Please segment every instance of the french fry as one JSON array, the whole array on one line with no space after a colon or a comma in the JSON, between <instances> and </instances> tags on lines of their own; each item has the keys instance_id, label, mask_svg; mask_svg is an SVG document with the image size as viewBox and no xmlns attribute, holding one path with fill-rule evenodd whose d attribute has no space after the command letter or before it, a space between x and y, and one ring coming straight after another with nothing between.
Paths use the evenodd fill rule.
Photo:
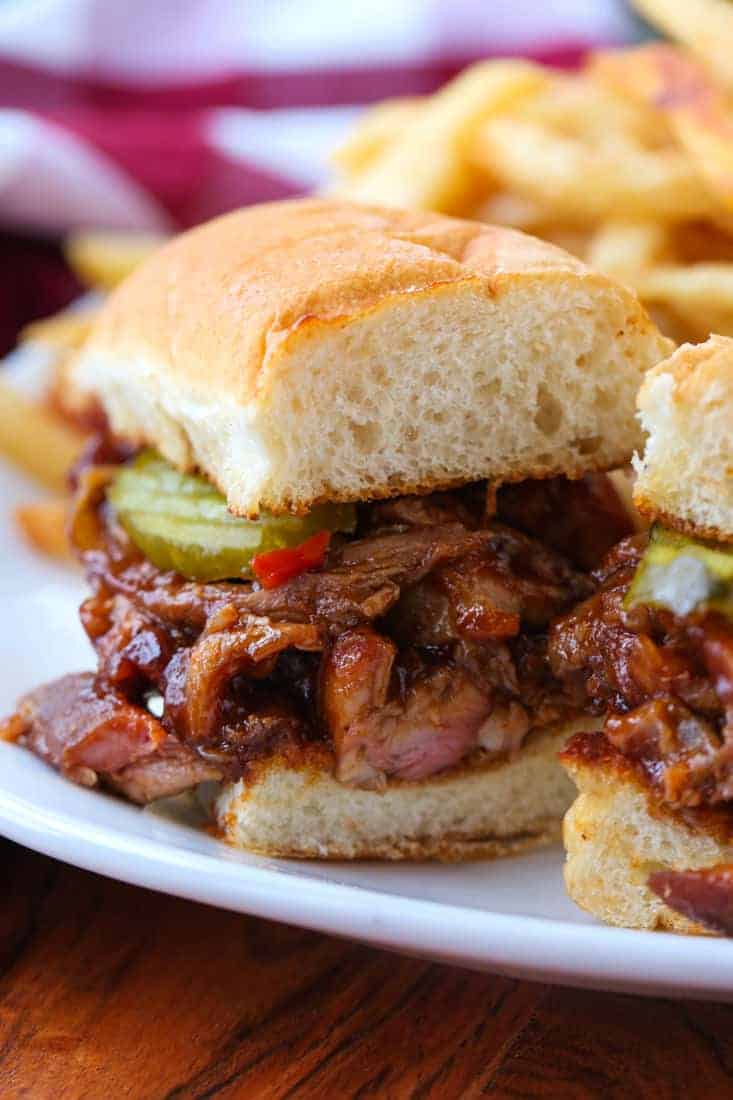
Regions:
<instances>
[{"instance_id":1,"label":"french fry","mask_svg":"<svg viewBox=\"0 0 733 1100\"><path fill-rule=\"evenodd\" d=\"M611 135L605 142L594 145L553 133L538 125L504 117L492 119L482 125L475 141L473 153L476 162L497 177L503 189L516 192L552 209L555 218L573 224L595 222L605 218L668 220L705 217L714 205L707 190L685 154L675 149L649 150L623 135Z\"/></svg>"},{"instance_id":2,"label":"french fry","mask_svg":"<svg viewBox=\"0 0 733 1100\"><path fill-rule=\"evenodd\" d=\"M113 289L161 244L165 238L159 235L128 232L82 232L72 235L65 241L64 250L67 261L83 283L90 288L106 291Z\"/></svg>"},{"instance_id":3,"label":"french fry","mask_svg":"<svg viewBox=\"0 0 733 1100\"><path fill-rule=\"evenodd\" d=\"M394 141L398 140L417 119L424 101L421 97L405 97L386 100L365 112L352 133L332 157L333 164L344 177L354 177L362 173L378 159Z\"/></svg>"},{"instance_id":4,"label":"french fry","mask_svg":"<svg viewBox=\"0 0 733 1100\"><path fill-rule=\"evenodd\" d=\"M654 112L644 105L633 101L613 88L590 78L587 70L576 74L554 74L541 93L524 99L512 109L510 116L521 121L533 122L552 132L569 137L576 137L588 143L602 142L611 134L623 134L646 146L652 147L660 143L659 121Z\"/></svg>"},{"instance_id":5,"label":"french fry","mask_svg":"<svg viewBox=\"0 0 733 1100\"><path fill-rule=\"evenodd\" d=\"M15 511L15 518L25 538L34 548L51 557L61 559L70 559L71 550L66 530L70 507L70 499L59 497L18 506Z\"/></svg>"},{"instance_id":6,"label":"french fry","mask_svg":"<svg viewBox=\"0 0 733 1100\"><path fill-rule=\"evenodd\" d=\"M729 96L710 79L703 66L676 48L663 44L654 44L636 49L599 54L592 63L592 71L600 78L640 102L654 107L659 117L664 119L682 148L686 150L703 178L718 197L727 211L733 212L733 116Z\"/></svg>"},{"instance_id":7,"label":"french fry","mask_svg":"<svg viewBox=\"0 0 733 1100\"><path fill-rule=\"evenodd\" d=\"M657 303L671 309L683 319L688 326L690 338L704 339L712 332L733 336L733 263L696 263L698 264L659 265L639 274L635 281L637 291L646 302Z\"/></svg>"},{"instance_id":8,"label":"french fry","mask_svg":"<svg viewBox=\"0 0 733 1100\"><path fill-rule=\"evenodd\" d=\"M590 265L609 274L631 281L642 271L647 269L667 255L669 251L669 233L662 224L651 221L636 223L610 221L603 224L590 239L585 257Z\"/></svg>"},{"instance_id":9,"label":"french fry","mask_svg":"<svg viewBox=\"0 0 733 1100\"><path fill-rule=\"evenodd\" d=\"M733 87L733 6L725 0L632 0L633 5L646 19L672 38L688 46L691 51L703 59L717 78L729 87Z\"/></svg>"},{"instance_id":10,"label":"french fry","mask_svg":"<svg viewBox=\"0 0 733 1100\"><path fill-rule=\"evenodd\" d=\"M523 61L496 61L474 65L425 102L412 126L361 174L336 186L333 192L345 198L452 213L465 209L467 203L475 199L482 186L475 169L466 159L464 151L479 123L543 86L548 77L541 67Z\"/></svg>"},{"instance_id":11,"label":"french fry","mask_svg":"<svg viewBox=\"0 0 733 1100\"><path fill-rule=\"evenodd\" d=\"M0 454L8 459L54 491L61 492L65 490L67 473L78 456L85 442L85 436L65 423L52 413L6 384L0 382Z\"/></svg>"},{"instance_id":12,"label":"french fry","mask_svg":"<svg viewBox=\"0 0 733 1100\"><path fill-rule=\"evenodd\" d=\"M21 343L37 343L57 351L75 350L82 346L90 332L96 316L96 311L92 310L83 312L67 309L51 316L31 323L21 331L19 339Z\"/></svg>"}]
</instances>

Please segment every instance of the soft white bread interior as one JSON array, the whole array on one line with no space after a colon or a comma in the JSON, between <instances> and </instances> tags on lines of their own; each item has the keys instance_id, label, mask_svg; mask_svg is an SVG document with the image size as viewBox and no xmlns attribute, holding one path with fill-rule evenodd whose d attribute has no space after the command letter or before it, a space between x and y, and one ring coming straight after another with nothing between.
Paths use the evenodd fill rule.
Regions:
<instances>
[{"instance_id":1,"label":"soft white bread interior","mask_svg":"<svg viewBox=\"0 0 733 1100\"><path fill-rule=\"evenodd\" d=\"M634 461L638 475L633 498L639 510L675 528L719 540L733 541L733 339L712 335L705 343L698 345L685 344L647 374L638 396L640 418L647 437L643 458Z\"/></svg>"},{"instance_id":2,"label":"soft white bread interior","mask_svg":"<svg viewBox=\"0 0 733 1100\"><path fill-rule=\"evenodd\" d=\"M650 888L647 880L652 872L694 870L733 862L733 845L718 824L682 816L655 806L652 813L648 792L631 765L621 754L606 744L606 750L596 751L605 738L579 739L591 748L580 751L573 740L561 759L579 792L563 822L563 838L566 850L565 879L567 891L577 905L608 924L630 928L691 933L710 933L706 928L668 907Z\"/></svg>"},{"instance_id":3,"label":"soft white bread interior","mask_svg":"<svg viewBox=\"0 0 733 1100\"><path fill-rule=\"evenodd\" d=\"M456 861L509 855L559 839L561 818L572 798L573 787L559 764L557 754L574 728L588 728L588 719L532 734L515 757L459 769L419 782L390 782L384 792L350 788L338 782L327 767L317 761L297 768L288 760L271 759L246 779L224 788L216 806L216 817L225 837L231 844L272 856L327 859L438 860Z\"/></svg>"},{"instance_id":4,"label":"soft white bread interior","mask_svg":"<svg viewBox=\"0 0 733 1100\"><path fill-rule=\"evenodd\" d=\"M225 494L233 511L254 516L259 509L304 511L317 500L352 500L431 490L485 478L499 481L620 466L641 441L633 404L643 373L671 350L630 290L588 268L561 250L514 231L423 213L313 199L255 206L223 217L172 241L139 268L111 296L74 367L74 385L99 397L115 431L133 441L153 445L181 468L199 467Z\"/></svg>"}]
</instances>

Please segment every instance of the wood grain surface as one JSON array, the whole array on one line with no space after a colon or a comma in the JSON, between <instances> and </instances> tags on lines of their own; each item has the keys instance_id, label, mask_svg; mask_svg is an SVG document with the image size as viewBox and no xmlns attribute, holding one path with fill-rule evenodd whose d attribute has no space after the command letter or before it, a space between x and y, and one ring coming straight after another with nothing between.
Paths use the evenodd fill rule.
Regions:
<instances>
[{"instance_id":1,"label":"wood grain surface","mask_svg":"<svg viewBox=\"0 0 733 1100\"><path fill-rule=\"evenodd\" d=\"M401 957L327 937L158 895L73 869L0 840L3 897L0 912L0 1100L174 1100L249 1098L441 1098L490 1096L520 1098L675 1098L733 1096L733 1007L587 993L481 975Z\"/></svg>"}]
</instances>

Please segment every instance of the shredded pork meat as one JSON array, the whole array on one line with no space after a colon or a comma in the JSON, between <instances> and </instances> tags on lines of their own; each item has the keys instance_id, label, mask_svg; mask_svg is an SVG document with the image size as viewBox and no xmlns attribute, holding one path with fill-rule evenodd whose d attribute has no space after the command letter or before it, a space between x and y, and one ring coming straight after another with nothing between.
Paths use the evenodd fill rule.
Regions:
<instances>
[{"instance_id":1,"label":"shredded pork meat","mask_svg":"<svg viewBox=\"0 0 733 1100\"><path fill-rule=\"evenodd\" d=\"M493 495L483 485L422 498L408 497L361 507L357 535L334 538L323 567L266 590L248 582L199 583L156 569L131 543L104 499L110 468L81 470L73 537L93 592L81 608L82 622L97 652L98 672L40 689L19 705L20 740L68 775L83 782L102 781L140 802L182 789L204 778L243 776L260 757L286 750L296 754L316 744L332 751L336 776L344 783L380 788L390 777L416 781L479 755L515 753L531 728L577 713L583 696L577 685L553 673L546 650L550 619L591 595L595 583L562 553L492 517ZM154 718L145 704L154 692L161 716ZM563 497L560 484L553 487L553 501Z\"/></svg>"},{"instance_id":2,"label":"shredded pork meat","mask_svg":"<svg viewBox=\"0 0 733 1100\"><path fill-rule=\"evenodd\" d=\"M624 598L644 548L644 537L622 542L606 559L596 577L602 584L595 594L551 625L548 658L554 673L569 688L586 694L590 708L607 716L604 732L611 743L638 766L659 797L671 807L696 807L733 800L733 627L720 613L701 612L679 617L666 610L643 606L625 610Z\"/></svg>"},{"instance_id":3,"label":"shredded pork meat","mask_svg":"<svg viewBox=\"0 0 733 1100\"><path fill-rule=\"evenodd\" d=\"M337 775L343 782L370 787L384 786L387 774L399 779L418 780L453 765L480 742L480 729L493 710L489 686L480 686L465 668L451 661L441 661L432 666L413 655L412 665L402 664L397 677L397 690L391 692L397 656L395 644L369 626L341 634L328 653L321 668L321 696L324 719L334 741L338 763ZM507 749L502 742L499 751Z\"/></svg>"},{"instance_id":4,"label":"shredded pork meat","mask_svg":"<svg viewBox=\"0 0 733 1100\"><path fill-rule=\"evenodd\" d=\"M177 794L206 780L221 778L221 770L211 765L173 736L145 709L131 703L112 690L99 690L92 672L65 676L33 692L20 701L14 723L13 737L23 739L27 747L71 779L84 786L94 786L101 779L134 801L142 803Z\"/></svg>"}]
</instances>

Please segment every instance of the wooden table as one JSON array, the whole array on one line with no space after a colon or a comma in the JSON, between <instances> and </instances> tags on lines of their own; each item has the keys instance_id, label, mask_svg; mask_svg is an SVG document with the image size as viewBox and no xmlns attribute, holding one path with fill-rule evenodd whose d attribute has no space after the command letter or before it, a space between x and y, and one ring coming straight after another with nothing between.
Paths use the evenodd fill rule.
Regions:
<instances>
[{"instance_id":1,"label":"wooden table","mask_svg":"<svg viewBox=\"0 0 733 1100\"><path fill-rule=\"evenodd\" d=\"M588 1097L722 1100L733 1095L733 1007L648 1000L575 991L481 975L404 958L323 936L158 895L84 873L0 840L3 903L0 912L0 1099L5 1100L133 1100L316 1097L355 1098L549 1097L565 1100Z\"/></svg>"}]
</instances>

